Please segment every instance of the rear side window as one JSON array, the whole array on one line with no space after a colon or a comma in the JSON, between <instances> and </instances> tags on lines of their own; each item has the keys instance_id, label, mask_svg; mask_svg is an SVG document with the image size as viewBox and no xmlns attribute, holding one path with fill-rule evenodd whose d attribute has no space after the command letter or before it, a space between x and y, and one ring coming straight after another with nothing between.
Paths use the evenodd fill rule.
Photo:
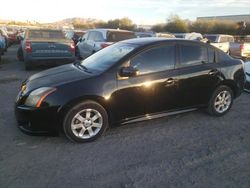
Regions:
<instances>
[{"instance_id":1,"label":"rear side window","mask_svg":"<svg viewBox=\"0 0 250 188\"><path fill-rule=\"evenodd\" d=\"M29 31L29 36L27 37L34 39L44 38L47 39L53 38L56 39L65 39L65 37L62 31L56 31L50 30L52 31L47 30L49 31L37 30L33 30Z\"/></svg>"},{"instance_id":2,"label":"rear side window","mask_svg":"<svg viewBox=\"0 0 250 188\"><path fill-rule=\"evenodd\" d=\"M96 42L100 42L105 40L104 39L103 36L101 32L96 32L95 39Z\"/></svg>"},{"instance_id":3,"label":"rear side window","mask_svg":"<svg viewBox=\"0 0 250 188\"><path fill-rule=\"evenodd\" d=\"M111 31L107 32L107 42L116 42L129 39L136 38L135 34L131 32L112 32L114 31L110 32Z\"/></svg>"},{"instance_id":4,"label":"rear side window","mask_svg":"<svg viewBox=\"0 0 250 188\"><path fill-rule=\"evenodd\" d=\"M95 38L96 32L89 32L87 40L94 40Z\"/></svg>"},{"instance_id":5,"label":"rear side window","mask_svg":"<svg viewBox=\"0 0 250 188\"><path fill-rule=\"evenodd\" d=\"M183 67L195 65L199 65L205 63L209 62L208 61L207 48L199 45L193 44L180 44L179 48L180 56L180 66Z\"/></svg>"},{"instance_id":6,"label":"rear side window","mask_svg":"<svg viewBox=\"0 0 250 188\"><path fill-rule=\"evenodd\" d=\"M208 48L208 62L211 63L215 63L216 61L216 54L214 49L212 48Z\"/></svg>"},{"instance_id":7,"label":"rear side window","mask_svg":"<svg viewBox=\"0 0 250 188\"><path fill-rule=\"evenodd\" d=\"M174 44L170 44L168 45L154 47L139 54L132 58L130 62L130 65L139 70L140 74L144 74L162 71L172 69L174 69L175 65L175 46Z\"/></svg>"}]
</instances>

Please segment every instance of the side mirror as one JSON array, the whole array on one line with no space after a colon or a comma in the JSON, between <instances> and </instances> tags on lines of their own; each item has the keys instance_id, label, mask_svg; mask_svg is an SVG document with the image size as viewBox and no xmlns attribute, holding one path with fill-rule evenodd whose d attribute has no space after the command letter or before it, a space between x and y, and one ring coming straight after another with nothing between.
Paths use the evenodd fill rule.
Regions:
<instances>
[{"instance_id":1,"label":"side mirror","mask_svg":"<svg viewBox=\"0 0 250 188\"><path fill-rule=\"evenodd\" d=\"M81 37L77 40L80 42L84 41L83 40Z\"/></svg>"},{"instance_id":2,"label":"side mirror","mask_svg":"<svg viewBox=\"0 0 250 188\"><path fill-rule=\"evenodd\" d=\"M135 68L131 66L127 66L129 67L122 67L120 70L119 76L120 75L122 77L133 77L138 75L139 73L138 69Z\"/></svg>"}]
</instances>

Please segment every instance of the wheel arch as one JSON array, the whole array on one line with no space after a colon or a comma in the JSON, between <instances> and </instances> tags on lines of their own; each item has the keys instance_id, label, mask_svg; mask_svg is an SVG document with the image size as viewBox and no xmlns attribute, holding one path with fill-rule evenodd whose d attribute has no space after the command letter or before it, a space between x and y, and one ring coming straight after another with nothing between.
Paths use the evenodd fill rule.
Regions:
<instances>
[{"instance_id":1,"label":"wheel arch","mask_svg":"<svg viewBox=\"0 0 250 188\"><path fill-rule=\"evenodd\" d=\"M87 101L92 101L97 103L101 105L106 111L108 115L109 123L113 122L112 121L112 118L110 106L109 105L104 98L99 96L90 95L88 96L80 97L67 102L67 103L60 108L59 109L58 111L59 115L59 125L61 126L63 122L63 120L67 112L74 106L82 102Z\"/></svg>"},{"instance_id":2,"label":"wheel arch","mask_svg":"<svg viewBox=\"0 0 250 188\"><path fill-rule=\"evenodd\" d=\"M218 87L222 85L224 85L230 88L233 92L234 98L236 98L238 96L239 90L236 84L233 80L224 80L221 82L220 83L217 87Z\"/></svg>"}]
</instances>

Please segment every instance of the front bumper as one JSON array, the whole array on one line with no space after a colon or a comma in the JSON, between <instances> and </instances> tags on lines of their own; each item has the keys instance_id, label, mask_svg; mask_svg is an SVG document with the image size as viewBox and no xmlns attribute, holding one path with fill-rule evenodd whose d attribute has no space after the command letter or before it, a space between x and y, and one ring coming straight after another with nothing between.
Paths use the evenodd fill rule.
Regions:
<instances>
[{"instance_id":1,"label":"front bumper","mask_svg":"<svg viewBox=\"0 0 250 188\"><path fill-rule=\"evenodd\" d=\"M38 109L32 107L20 106L15 105L15 114L17 122L18 128L25 133L35 135L48 134L53 133L51 134L57 133L59 129L58 113L58 107L49 107Z\"/></svg>"}]
</instances>

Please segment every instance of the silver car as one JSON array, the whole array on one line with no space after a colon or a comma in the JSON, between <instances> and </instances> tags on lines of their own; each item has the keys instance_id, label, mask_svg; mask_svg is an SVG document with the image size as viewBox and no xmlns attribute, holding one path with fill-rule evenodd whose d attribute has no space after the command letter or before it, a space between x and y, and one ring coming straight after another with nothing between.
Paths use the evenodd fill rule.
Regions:
<instances>
[{"instance_id":1,"label":"silver car","mask_svg":"<svg viewBox=\"0 0 250 188\"><path fill-rule=\"evenodd\" d=\"M92 29L87 31L85 35L80 39L76 46L76 54L78 58L80 58L84 59L98 51L116 42L133 38L136 38L136 36L133 32L125 30L107 29Z\"/></svg>"}]
</instances>

